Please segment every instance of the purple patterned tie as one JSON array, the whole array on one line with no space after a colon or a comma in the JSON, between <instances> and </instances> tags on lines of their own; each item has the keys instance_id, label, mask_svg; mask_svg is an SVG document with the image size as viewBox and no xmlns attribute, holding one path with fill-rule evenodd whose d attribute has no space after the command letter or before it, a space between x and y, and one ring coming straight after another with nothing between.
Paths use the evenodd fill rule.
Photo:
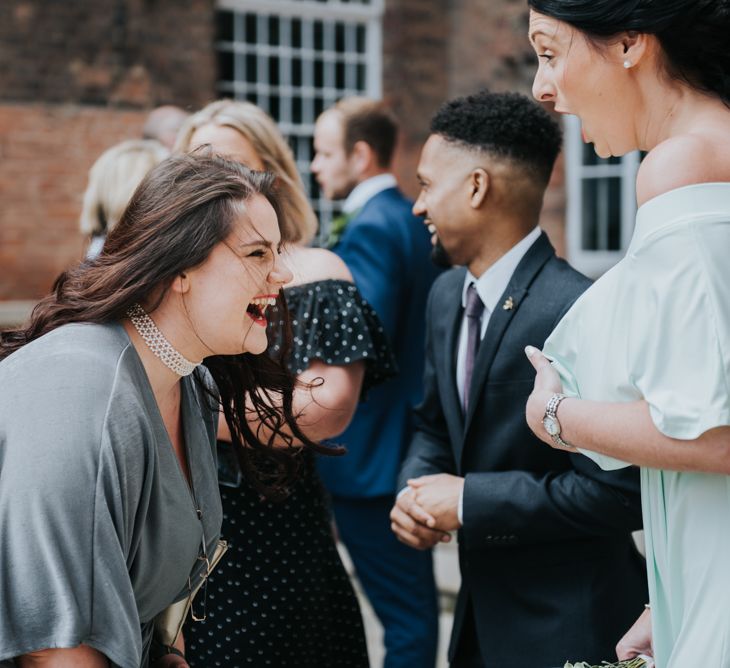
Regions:
<instances>
[{"instance_id":1,"label":"purple patterned tie","mask_svg":"<svg viewBox=\"0 0 730 668\"><path fill-rule=\"evenodd\" d=\"M466 413L468 408L469 393L475 361L477 356L481 338L481 317L484 310L484 305L480 297L474 284L472 282L467 290L465 314L467 319L467 342L463 397L464 413Z\"/></svg>"}]
</instances>

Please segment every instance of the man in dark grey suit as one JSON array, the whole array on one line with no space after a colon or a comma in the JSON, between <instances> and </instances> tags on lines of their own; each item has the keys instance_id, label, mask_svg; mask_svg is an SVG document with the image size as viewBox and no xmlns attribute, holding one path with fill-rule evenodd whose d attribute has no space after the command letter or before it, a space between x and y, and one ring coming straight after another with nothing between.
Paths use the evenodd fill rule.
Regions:
<instances>
[{"instance_id":1,"label":"man in dark grey suit","mask_svg":"<svg viewBox=\"0 0 730 668\"><path fill-rule=\"evenodd\" d=\"M535 375L523 351L526 345L540 346L575 299L588 287L589 281L557 257L546 235L537 227L545 189L561 145L561 131L545 111L522 95L482 93L447 103L436 115L418 167L421 192L414 208L433 232L434 254L459 266L439 277L430 292L427 311L425 397L416 414L417 429L399 477L400 493L391 514L392 528L401 541L421 550L450 539L448 532L458 530L461 581L449 653L451 666L530 668L562 666L567 659L596 662L613 657L615 644L642 608L647 595L644 566L629 534L641 526L638 471L602 472L589 458L548 448L529 431L523 414Z\"/></svg>"}]
</instances>

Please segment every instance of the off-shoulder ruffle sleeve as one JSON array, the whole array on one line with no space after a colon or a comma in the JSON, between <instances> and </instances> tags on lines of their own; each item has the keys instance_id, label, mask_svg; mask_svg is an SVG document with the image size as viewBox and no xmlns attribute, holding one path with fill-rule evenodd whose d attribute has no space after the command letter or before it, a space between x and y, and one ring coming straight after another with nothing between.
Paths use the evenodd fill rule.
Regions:
<instances>
[{"instance_id":1,"label":"off-shoulder ruffle sleeve","mask_svg":"<svg viewBox=\"0 0 730 668\"><path fill-rule=\"evenodd\" d=\"M730 425L730 302L727 298L728 270L727 250L730 239L730 184L707 184L669 192L642 206L637 217L637 227L626 257L582 295L550 336L543 349L561 375L566 394L594 401L646 401L656 428L668 437L691 441L712 428ZM617 468L621 461L588 451L584 452L604 468Z\"/></svg>"},{"instance_id":2,"label":"off-shoulder ruffle sleeve","mask_svg":"<svg viewBox=\"0 0 730 668\"><path fill-rule=\"evenodd\" d=\"M681 226L673 234L659 235L649 247L636 253L637 278L644 286L633 305L632 331L628 348L631 381L648 403L653 421L661 432L673 438L691 440L712 428L730 424L730 304L727 298L727 243L730 236L730 221L726 220L704 221Z\"/></svg>"},{"instance_id":3,"label":"off-shoulder ruffle sleeve","mask_svg":"<svg viewBox=\"0 0 730 668\"><path fill-rule=\"evenodd\" d=\"M291 318L293 342L289 365L296 374L303 372L316 358L330 365L343 365L365 360L366 368L362 393L397 374L397 366L382 324L374 310L362 296L353 283L339 280L327 280L301 284L284 290ZM278 351L279 342L272 347Z\"/></svg>"}]
</instances>

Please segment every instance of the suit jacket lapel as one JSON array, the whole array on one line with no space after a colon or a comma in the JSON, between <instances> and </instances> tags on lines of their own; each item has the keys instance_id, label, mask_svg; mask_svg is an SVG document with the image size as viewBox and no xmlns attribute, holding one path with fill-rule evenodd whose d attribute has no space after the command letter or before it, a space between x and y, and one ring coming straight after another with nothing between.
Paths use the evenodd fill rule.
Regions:
<instances>
[{"instance_id":1,"label":"suit jacket lapel","mask_svg":"<svg viewBox=\"0 0 730 668\"><path fill-rule=\"evenodd\" d=\"M444 293L444 298L438 306L438 312L435 316L439 325L432 328L436 339L432 343L435 354L435 361L440 380L443 380L441 395L443 404L442 408L453 437L458 435L457 443L461 441L463 426L463 415L456 384L456 364L459 330L462 318L461 293L465 275L465 269L454 274L453 284Z\"/></svg>"},{"instance_id":2,"label":"suit jacket lapel","mask_svg":"<svg viewBox=\"0 0 730 668\"><path fill-rule=\"evenodd\" d=\"M544 231L529 249L516 268L505 291L497 303L489 321L485 335L481 343L475 364L470 391L469 408L465 420L464 437L467 434L480 400L492 364L507 329L528 291L530 284L547 260L554 255L554 250Z\"/></svg>"}]
</instances>

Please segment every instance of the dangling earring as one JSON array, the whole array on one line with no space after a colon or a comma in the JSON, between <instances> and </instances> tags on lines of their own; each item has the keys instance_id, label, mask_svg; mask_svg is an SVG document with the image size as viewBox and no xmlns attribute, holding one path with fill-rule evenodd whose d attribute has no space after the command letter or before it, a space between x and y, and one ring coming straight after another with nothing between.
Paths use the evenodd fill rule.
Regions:
<instances>
[{"instance_id":1,"label":"dangling earring","mask_svg":"<svg viewBox=\"0 0 730 668\"><path fill-rule=\"evenodd\" d=\"M631 63L628 59L623 62L623 66L625 69L629 69L631 67Z\"/></svg>"}]
</instances>

